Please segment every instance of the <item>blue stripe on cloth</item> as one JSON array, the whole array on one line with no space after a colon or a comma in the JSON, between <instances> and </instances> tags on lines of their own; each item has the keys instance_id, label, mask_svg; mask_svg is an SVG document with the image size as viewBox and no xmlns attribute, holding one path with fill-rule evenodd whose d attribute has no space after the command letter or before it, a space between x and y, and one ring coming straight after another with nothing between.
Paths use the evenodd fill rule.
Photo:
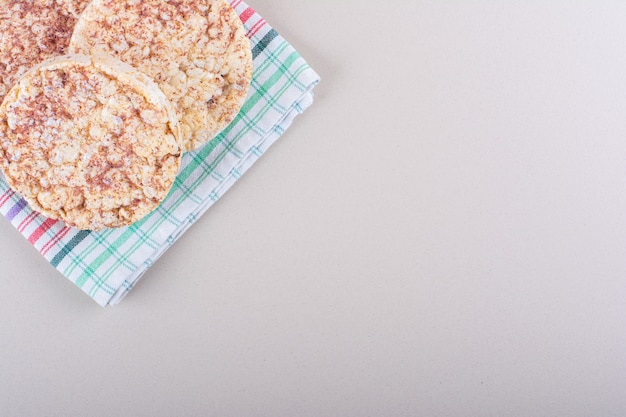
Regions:
<instances>
[{"instance_id":1,"label":"blue stripe on cloth","mask_svg":"<svg viewBox=\"0 0 626 417\"><path fill-rule=\"evenodd\" d=\"M273 39L274 39L278 36L278 32L276 30L272 29L258 42L258 44L253 48L252 53L253 59L255 59L259 54L264 51Z\"/></svg>"},{"instance_id":2,"label":"blue stripe on cloth","mask_svg":"<svg viewBox=\"0 0 626 417\"><path fill-rule=\"evenodd\" d=\"M55 268L56 268L65 257L81 242L92 232L88 231L82 230L75 235L54 257L50 262Z\"/></svg>"}]
</instances>

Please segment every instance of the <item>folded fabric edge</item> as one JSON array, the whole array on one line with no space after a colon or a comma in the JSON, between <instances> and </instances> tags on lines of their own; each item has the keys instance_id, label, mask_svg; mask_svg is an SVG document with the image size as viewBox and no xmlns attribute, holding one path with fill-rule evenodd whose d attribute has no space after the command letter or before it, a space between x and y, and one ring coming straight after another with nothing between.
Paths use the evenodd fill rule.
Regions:
<instances>
[{"instance_id":1,"label":"folded fabric edge","mask_svg":"<svg viewBox=\"0 0 626 417\"><path fill-rule=\"evenodd\" d=\"M230 176L225 178L214 190L224 194L260 157L269 147L277 141L280 137L291 125L297 116L303 113L313 102L313 96L312 89L317 85L316 81L304 94L300 100L296 101L268 134L250 148L234 167L239 173L237 178ZM151 259L147 261L127 278L113 295L109 297L98 297L93 300L104 307L118 304L131 290L158 259L165 253L167 249L191 227L216 201L208 197L194 212L193 221L186 222L167 239L167 243L158 248Z\"/></svg>"}]
</instances>

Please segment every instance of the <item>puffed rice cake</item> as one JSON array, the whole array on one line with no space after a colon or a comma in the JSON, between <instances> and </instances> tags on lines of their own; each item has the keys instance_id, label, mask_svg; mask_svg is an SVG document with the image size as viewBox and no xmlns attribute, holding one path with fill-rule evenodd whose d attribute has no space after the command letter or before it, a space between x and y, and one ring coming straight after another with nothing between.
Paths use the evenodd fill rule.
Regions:
<instances>
[{"instance_id":1,"label":"puffed rice cake","mask_svg":"<svg viewBox=\"0 0 626 417\"><path fill-rule=\"evenodd\" d=\"M93 55L108 54L128 63L153 78L175 107L180 123L184 151L194 150L208 142L232 121L240 110L248 91L252 74L252 58L249 39L237 14L225 0L94 0L87 7L77 23L70 44L70 51Z\"/></svg>"},{"instance_id":2,"label":"puffed rice cake","mask_svg":"<svg viewBox=\"0 0 626 417\"><path fill-rule=\"evenodd\" d=\"M9 185L25 199L33 209L53 219L62 219L66 224L81 229L96 230L126 226L139 220L155 209L166 196L173 184L181 163L181 144L176 124L176 116L171 104L153 81L128 65L113 58L68 55L45 61L27 72L7 94L0 108L0 166Z\"/></svg>"},{"instance_id":3,"label":"puffed rice cake","mask_svg":"<svg viewBox=\"0 0 626 417\"><path fill-rule=\"evenodd\" d=\"M0 0L0 103L8 91L27 70L48 58L65 54L71 37L74 26L80 14L87 4L89 0Z\"/></svg>"}]
</instances>

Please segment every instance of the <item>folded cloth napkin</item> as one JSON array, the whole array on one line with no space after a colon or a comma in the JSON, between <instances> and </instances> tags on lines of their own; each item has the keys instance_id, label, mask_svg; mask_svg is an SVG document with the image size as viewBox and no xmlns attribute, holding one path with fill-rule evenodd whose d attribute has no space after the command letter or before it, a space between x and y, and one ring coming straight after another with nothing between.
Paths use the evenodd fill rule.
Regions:
<instances>
[{"instance_id":1,"label":"folded cloth napkin","mask_svg":"<svg viewBox=\"0 0 626 417\"><path fill-rule=\"evenodd\" d=\"M35 248L58 270L102 306L119 303L149 268L204 212L228 190L241 176L288 128L296 116L302 113L313 101L312 89L319 81L319 77L289 43L284 40L263 18L241 0L233 0L232 5L239 15L251 40L254 68L250 91L239 115L220 135L200 150L186 154L172 190L160 207L144 219L126 228L105 230L101 232L83 231L68 227L62 222L49 219L32 210L19 196L12 192L0 173L0 211Z\"/></svg>"}]
</instances>

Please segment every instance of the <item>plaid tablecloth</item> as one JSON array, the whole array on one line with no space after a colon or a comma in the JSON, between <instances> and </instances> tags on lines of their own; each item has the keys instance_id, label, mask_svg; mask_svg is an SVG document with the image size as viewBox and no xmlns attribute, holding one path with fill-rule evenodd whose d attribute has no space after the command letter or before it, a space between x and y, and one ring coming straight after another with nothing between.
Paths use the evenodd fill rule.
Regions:
<instances>
[{"instance_id":1,"label":"plaid tablecloth","mask_svg":"<svg viewBox=\"0 0 626 417\"><path fill-rule=\"evenodd\" d=\"M184 156L182 167L171 192L158 209L142 220L129 227L98 232L82 231L68 227L62 222L49 219L31 210L24 200L10 190L0 173L0 211L35 248L58 270L102 306L118 303L163 253L216 201L238 180L241 176L288 128L296 116L302 113L313 101L312 90L319 80L318 76L292 46L284 39L257 13L241 0L233 0L232 4L245 26L253 47L254 73L249 94L241 112L229 127L202 149Z\"/></svg>"}]
</instances>

